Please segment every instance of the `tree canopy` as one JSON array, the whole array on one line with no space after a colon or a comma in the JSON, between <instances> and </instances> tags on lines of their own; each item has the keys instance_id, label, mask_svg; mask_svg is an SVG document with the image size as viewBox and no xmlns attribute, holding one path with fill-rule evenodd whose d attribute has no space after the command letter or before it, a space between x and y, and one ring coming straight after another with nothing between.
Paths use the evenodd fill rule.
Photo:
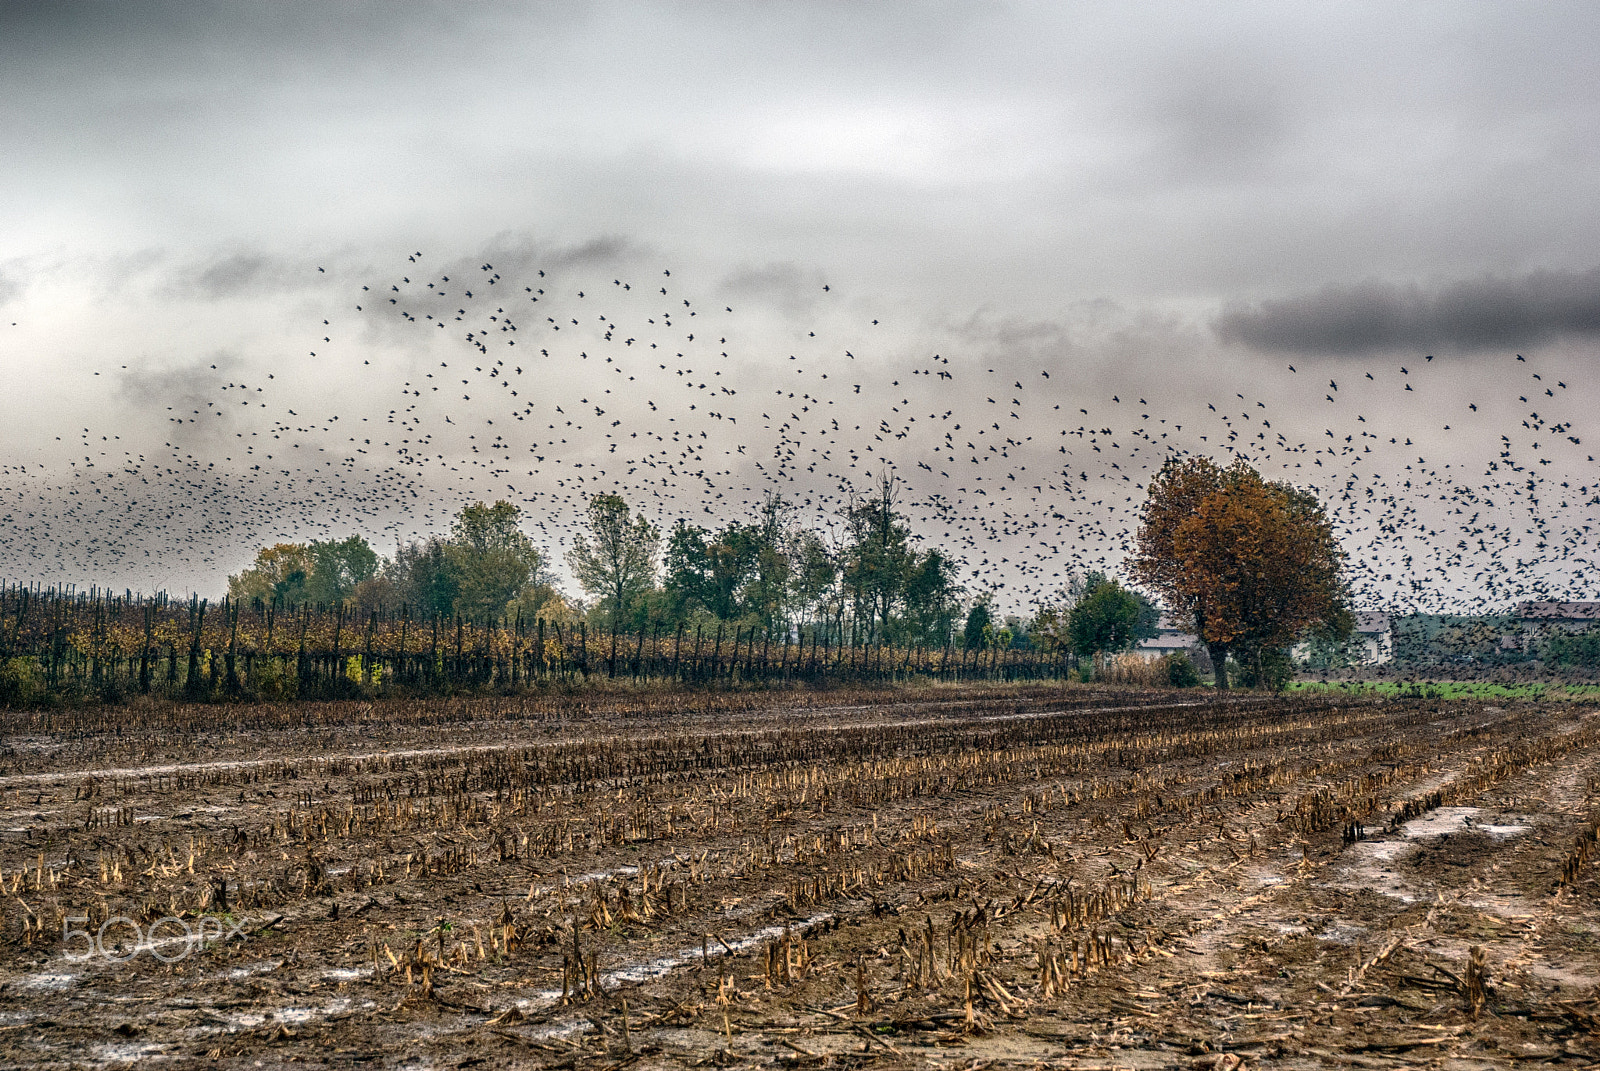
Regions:
<instances>
[{"instance_id":1,"label":"tree canopy","mask_svg":"<svg viewBox=\"0 0 1600 1071\"><path fill-rule=\"evenodd\" d=\"M1141 510L1135 556L1130 563L1134 577L1156 589L1176 615L1193 620L1196 632L1209 649L1220 689L1227 687L1226 656L1232 651L1253 662L1257 679L1267 677L1267 664L1310 629L1346 635L1353 624L1342 567L1344 557L1328 517L1314 495L1285 483L1267 481L1241 460L1223 469L1205 457L1170 460L1152 482Z\"/></svg>"},{"instance_id":2,"label":"tree canopy","mask_svg":"<svg viewBox=\"0 0 1600 1071\"><path fill-rule=\"evenodd\" d=\"M631 518L627 502L615 494L601 494L592 498L585 517L586 531L577 535L567 556L567 561L580 585L601 601L616 629L635 602L654 584L660 539L658 530L641 514Z\"/></svg>"},{"instance_id":3,"label":"tree canopy","mask_svg":"<svg viewBox=\"0 0 1600 1071\"><path fill-rule=\"evenodd\" d=\"M251 567L229 578L229 596L236 599L256 599L284 604L314 602L336 605L351 600L358 585L373 578L378 571L379 557L363 537L354 535L336 542L314 540L306 544L282 542L259 551Z\"/></svg>"},{"instance_id":4,"label":"tree canopy","mask_svg":"<svg viewBox=\"0 0 1600 1071\"><path fill-rule=\"evenodd\" d=\"M519 529L520 513L518 506L498 500L492 507L479 502L464 507L454 520L450 542L444 547L455 581L454 612L469 618L505 615L508 605L537 579L543 562L531 539Z\"/></svg>"},{"instance_id":5,"label":"tree canopy","mask_svg":"<svg viewBox=\"0 0 1600 1071\"><path fill-rule=\"evenodd\" d=\"M1098 583L1091 586L1069 612L1067 620L1067 633L1071 649L1080 657L1091 658L1128 649L1141 638L1142 603L1140 598L1115 580L1101 577Z\"/></svg>"}]
</instances>

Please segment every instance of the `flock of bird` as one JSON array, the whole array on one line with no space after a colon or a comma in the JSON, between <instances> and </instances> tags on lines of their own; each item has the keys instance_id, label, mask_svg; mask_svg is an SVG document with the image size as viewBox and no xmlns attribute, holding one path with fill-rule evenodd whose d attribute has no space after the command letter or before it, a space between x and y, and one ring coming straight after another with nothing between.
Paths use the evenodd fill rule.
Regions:
<instances>
[{"instance_id":1,"label":"flock of bird","mask_svg":"<svg viewBox=\"0 0 1600 1071\"><path fill-rule=\"evenodd\" d=\"M446 531L452 514L471 499L514 501L556 562L592 494L617 492L665 529L678 518L710 526L752 515L771 492L783 494L799 524L837 533L840 508L890 472L915 533L956 561L969 591L992 590L1017 609L1057 595L1071 574L1119 567L1147 484L1166 458L1201 453L1315 489L1337 523L1360 605L1466 613L1500 609L1519 598L1582 598L1594 592L1591 515L1600 501L1600 477L1575 419L1580 393L1524 355L1506 354L1483 379L1465 381L1455 360L1343 361L1335 374L1261 357L1234 391L1215 377L1110 388L1069 362L992 347L917 346L878 312L823 282L801 294L733 296L726 286L701 294L666 267L630 270L469 260L434 267L414 251L387 277L343 284L322 273L342 310L321 320L300 354L275 357L271 367L201 365L154 425L129 414L79 422L77 452L52 463L0 457L0 575L33 581L161 588L175 575L222 574L247 564L257 547L280 540L365 534L384 552L399 539Z\"/></svg>"}]
</instances>

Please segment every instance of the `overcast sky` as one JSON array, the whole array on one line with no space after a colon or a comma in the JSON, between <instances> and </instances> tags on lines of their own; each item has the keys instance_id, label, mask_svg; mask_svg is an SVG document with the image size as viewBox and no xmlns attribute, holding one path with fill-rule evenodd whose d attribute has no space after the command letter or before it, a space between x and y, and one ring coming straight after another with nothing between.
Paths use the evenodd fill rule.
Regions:
<instances>
[{"instance_id":1,"label":"overcast sky","mask_svg":"<svg viewBox=\"0 0 1600 1071\"><path fill-rule=\"evenodd\" d=\"M635 295L662 289L718 315L728 383L746 384L723 418L681 413L725 464L697 480L744 503L776 483L737 448L783 449L805 418L753 400L797 356L812 377L799 397L851 429L901 431L901 382L926 391L903 407L951 422L1013 401L1018 441L993 456L1061 471L1007 508L934 461L925 423L891 456L926 536L1007 566L981 580L1041 592L1060 579L1042 551L1090 524L1100 535L1074 544L1071 565L1116 564L1136 497L1073 499L1063 482L1122 478L1087 462L1128 456L1125 403L1186 430L1160 445L1227 458L1208 406L1247 402L1297 444L1398 440L1357 471L1400 524L1438 533L1446 506L1402 487L1408 463L1489 489L1501 443L1551 440L1529 496L1571 512L1498 518L1530 544L1486 591L1486 559L1433 560L1431 580L1392 537L1363 589L1372 600L1439 602L1442 581L1466 580L1457 601L1587 592L1589 449L1582 432L1600 394L1591 374L1600 323L1600 13L1592 4L457 4L6 3L0 11L0 352L10 399L0 436L0 572L17 579L217 590L260 543L359 530L380 541L442 528L464 495L501 493L410 464L384 477L400 445L396 435L336 461L362 501L318 499L295 465L275 485L242 485L238 444L314 413L301 449L332 450L331 416L377 424L423 367L484 356L460 323L436 336L356 303L472 270L531 301L547 271L546 305L619 282L613 307L571 314L584 358L523 335L521 355L546 352L515 447L547 456L504 483L559 553L558 513L594 489L624 489L662 521L708 509L678 468L573 482L531 433L603 380L604 322L660 319ZM472 465L474 404L413 414L443 459ZM228 416L229 435L174 423L240 384L264 388L257 425ZM642 363L617 389L637 432L666 410ZM784 487L821 511L834 508L839 452ZM602 467L615 456L598 419L565 446ZM1384 524L1350 514L1351 550L1370 546ZM1333 459L1290 477L1334 492ZM1160 451L1151 443L1127 482L1141 487ZM230 484L272 511L208 497ZM1251 455L1280 476L1289 454Z\"/></svg>"}]
</instances>

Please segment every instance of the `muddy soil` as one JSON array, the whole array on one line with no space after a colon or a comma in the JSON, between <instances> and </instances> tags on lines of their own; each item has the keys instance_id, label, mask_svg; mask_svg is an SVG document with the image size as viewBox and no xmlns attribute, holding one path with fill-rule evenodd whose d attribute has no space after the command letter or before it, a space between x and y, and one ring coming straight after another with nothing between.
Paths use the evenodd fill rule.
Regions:
<instances>
[{"instance_id":1,"label":"muddy soil","mask_svg":"<svg viewBox=\"0 0 1600 1071\"><path fill-rule=\"evenodd\" d=\"M317 705L271 717L187 708L142 711L135 725L14 726L0 764L0 1064L10 1067L684 1067L1233 1067L1586 1065L1600 1061L1600 885L1593 818L1600 778L1600 719L1583 706L1256 699L1211 705L1177 693L1120 696L1074 690L982 688L827 698L774 695L727 705L583 701Z\"/></svg>"}]
</instances>

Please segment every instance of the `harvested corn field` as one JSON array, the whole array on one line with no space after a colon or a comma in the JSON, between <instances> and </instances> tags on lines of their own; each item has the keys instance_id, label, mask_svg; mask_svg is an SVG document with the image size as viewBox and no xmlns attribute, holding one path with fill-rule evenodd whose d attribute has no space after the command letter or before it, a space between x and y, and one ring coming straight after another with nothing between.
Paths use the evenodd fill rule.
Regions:
<instances>
[{"instance_id":1,"label":"harvested corn field","mask_svg":"<svg viewBox=\"0 0 1600 1071\"><path fill-rule=\"evenodd\" d=\"M6 1066L362 1066L619 1068L708 1066L873 1067L1499 1066L1514 1060L1580 1065L1600 1059L1595 855L1600 722L1583 706L1239 695L1220 703L1186 693L978 685L898 691L675 693L412 702L152 707L5 715L7 747L0 757L0 881L4 884L0 1059Z\"/></svg>"}]
</instances>

